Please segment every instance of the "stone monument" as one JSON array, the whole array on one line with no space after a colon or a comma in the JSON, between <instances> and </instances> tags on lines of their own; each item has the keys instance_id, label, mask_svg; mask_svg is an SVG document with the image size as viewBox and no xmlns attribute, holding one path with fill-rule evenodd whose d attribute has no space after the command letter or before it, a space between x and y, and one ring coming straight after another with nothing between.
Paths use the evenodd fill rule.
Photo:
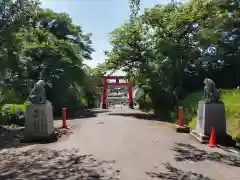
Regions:
<instances>
[{"instance_id":1,"label":"stone monument","mask_svg":"<svg viewBox=\"0 0 240 180\"><path fill-rule=\"evenodd\" d=\"M24 139L28 141L51 141L57 137L54 131L53 119L52 106L51 102L46 99L45 87L45 83L43 80L39 80L31 91L29 96L28 99L31 103L27 105L26 110L26 117L25 126Z\"/></svg>"},{"instance_id":2,"label":"stone monument","mask_svg":"<svg viewBox=\"0 0 240 180\"><path fill-rule=\"evenodd\" d=\"M227 135L226 130L226 123L225 110L224 103L221 101L220 96L220 90L216 88L215 84L212 80L207 78L208 79L205 79L203 83L205 84L204 88L204 92L203 99L198 102L197 116L197 120L196 129L191 131L191 135L201 142L202 143L207 143L209 139L211 132L212 127L214 127L216 136L218 142L224 139L226 139Z\"/></svg>"}]
</instances>

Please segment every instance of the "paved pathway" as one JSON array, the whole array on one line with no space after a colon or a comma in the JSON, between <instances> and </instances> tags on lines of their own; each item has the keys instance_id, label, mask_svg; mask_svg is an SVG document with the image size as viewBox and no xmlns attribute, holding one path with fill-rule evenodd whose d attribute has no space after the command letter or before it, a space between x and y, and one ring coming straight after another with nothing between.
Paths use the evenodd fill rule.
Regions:
<instances>
[{"instance_id":1,"label":"paved pathway","mask_svg":"<svg viewBox=\"0 0 240 180\"><path fill-rule=\"evenodd\" d=\"M69 120L67 124L73 127L69 130L73 133L64 137L56 143L26 147L22 151L18 150L4 150L0 156L0 179L66 179L93 180L107 179L110 180L150 180L159 179L182 180L235 180L240 179L240 157L232 153L222 149L212 148L200 144L190 138L188 134L179 134L174 131L174 126L167 124L153 121L143 114L136 110L131 110L124 108L115 108L108 111L99 110L85 118Z\"/></svg>"}]
</instances>

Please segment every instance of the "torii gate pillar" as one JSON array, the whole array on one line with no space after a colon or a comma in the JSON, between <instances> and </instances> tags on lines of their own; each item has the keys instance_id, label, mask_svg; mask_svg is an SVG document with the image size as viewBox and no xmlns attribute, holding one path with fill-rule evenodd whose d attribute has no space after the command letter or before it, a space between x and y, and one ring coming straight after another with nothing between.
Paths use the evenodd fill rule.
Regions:
<instances>
[{"instance_id":1,"label":"torii gate pillar","mask_svg":"<svg viewBox=\"0 0 240 180\"><path fill-rule=\"evenodd\" d=\"M107 108L107 93L108 85L119 86L127 86L128 88L129 102L129 106L132 110L133 108L133 99L132 86L130 80L128 80L128 82L121 83L120 84L119 79L124 79L127 77L123 76L105 76L103 80L103 87L102 104L102 108L105 109ZM109 83L107 80L109 79L114 79L117 81L114 83Z\"/></svg>"}]
</instances>

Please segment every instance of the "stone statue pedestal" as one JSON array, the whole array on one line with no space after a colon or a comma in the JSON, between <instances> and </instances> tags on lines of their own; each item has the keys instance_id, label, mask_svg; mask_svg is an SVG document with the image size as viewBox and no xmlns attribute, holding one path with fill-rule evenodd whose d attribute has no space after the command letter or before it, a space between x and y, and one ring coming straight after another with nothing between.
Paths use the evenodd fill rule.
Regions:
<instances>
[{"instance_id":1,"label":"stone statue pedestal","mask_svg":"<svg viewBox=\"0 0 240 180\"><path fill-rule=\"evenodd\" d=\"M205 103L205 101L199 101L198 105L197 120L196 129L191 131L191 135L201 142L202 143L208 143L211 132L212 127L214 127L216 136L218 142L221 141L227 137L226 128L226 124L225 111L224 104L220 102L221 103Z\"/></svg>"},{"instance_id":2,"label":"stone statue pedestal","mask_svg":"<svg viewBox=\"0 0 240 180\"><path fill-rule=\"evenodd\" d=\"M25 128L24 137L25 141L50 141L57 137L54 131L53 115L52 110L52 104L49 102L47 102L43 104L33 104L27 105L26 112L26 117Z\"/></svg>"}]
</instances>

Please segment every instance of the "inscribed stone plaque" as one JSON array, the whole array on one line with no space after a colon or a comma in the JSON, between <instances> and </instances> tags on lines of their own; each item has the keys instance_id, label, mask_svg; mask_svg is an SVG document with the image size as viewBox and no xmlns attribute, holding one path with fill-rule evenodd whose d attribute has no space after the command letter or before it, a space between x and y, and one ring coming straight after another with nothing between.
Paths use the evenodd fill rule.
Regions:
<instances>
[{"instance_id":1,"label":"inscribed stone plaque","mask_svg":"<svg viewBox=\"0 0 240 180\"><path fill-rule=\"evenodd\" d=\"M40 137L48 136L54 132L53 123L52 104L49 102L45 104L31 104L27 106L26 115L25 129L25 133L27 136L31 136Z\"/></svg>"},{"instance_id":2,"label":"inscribed stone plaque","mask_svg":"<svg viewBox=\"0 0 240 180\"><path fill-rule=\"evenodd\" d=\"M204 103L204 101L199 101L198 106L198 113L196 129L196 133L200 134L198 135L208 136L210 135L212 127L216 128L215 129L216 136L225 136L226 134L226 124L225 113L224 104L222 103Z\"/></svg>"}]
</instances>

